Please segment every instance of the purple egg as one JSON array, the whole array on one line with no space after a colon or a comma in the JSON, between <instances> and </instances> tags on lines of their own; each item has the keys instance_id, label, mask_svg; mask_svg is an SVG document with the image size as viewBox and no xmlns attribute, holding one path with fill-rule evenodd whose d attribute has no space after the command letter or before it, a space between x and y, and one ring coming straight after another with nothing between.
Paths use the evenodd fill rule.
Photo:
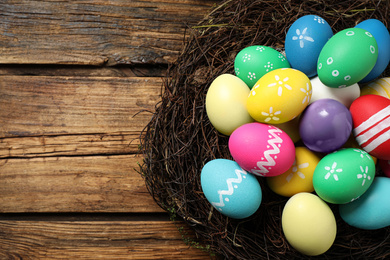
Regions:
<instances>
[{"instance_id":1,"label":"purple egg","mask_svg":"<svg viewBox=\"0 0 390 260\"><path fill-rule=\"evenodd\" d=\"M314 102L307 107L302 114L300 121L299 130L302 141L308 149L319 152L329 153L335 151L344 145L350 136L352 129L352 117L350 112L346 106L339 102L333 99L321 99Z\"/></svg>"}]
</instances>

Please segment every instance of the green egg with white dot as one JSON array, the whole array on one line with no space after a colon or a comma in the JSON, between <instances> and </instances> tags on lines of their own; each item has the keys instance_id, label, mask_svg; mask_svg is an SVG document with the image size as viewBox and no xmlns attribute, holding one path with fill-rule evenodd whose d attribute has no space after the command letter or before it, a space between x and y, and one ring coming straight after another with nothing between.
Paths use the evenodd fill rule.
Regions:
<instances>
[{"instance_id":1,"label":"green egg with white dot","mask_svg":"<svg viewBox=\"0 0 390 260\"><path fill-rule=\"evenodd\" d=\"M354 201L364 194L371 185L375 176L375 164L371 156L363 150L355 148L345 148L329 154L322 158L315 168L313 175L313 186L315 191L320 198L327 202L335 204L345 204Z\"/></svg>"},{"instance_id":2,"label":"green egg with white dot","mask_svg":"<svg viewBox=\"0 0 390 260\"><path fill-rule=\"evenodd\" d=\"M281 68L289 68L291 67L285 56L281 53L271 47L259 45L253 45L255 46L250 46L243 49L237 54L235 58L234 65L235 75L244 81L248 86L251 89L260 78L267 73L273 70Z\"/></svg>"},{"instance_id":3,"label":"green egg with white dot","mask_svg":"<svg viewBox=\"0 0 390 260\"><path fill-rule=\"evenodd\" d=\"M320 53L317 64L317 71L320 81L326 86L334 88L342 88L350 86L360 81L368 75L375 66L378 56L378 48L376 40L370 32L360 28L347 28L337 33L329 39L329 40L324 46Z\"/></svg>"}]
</instances>

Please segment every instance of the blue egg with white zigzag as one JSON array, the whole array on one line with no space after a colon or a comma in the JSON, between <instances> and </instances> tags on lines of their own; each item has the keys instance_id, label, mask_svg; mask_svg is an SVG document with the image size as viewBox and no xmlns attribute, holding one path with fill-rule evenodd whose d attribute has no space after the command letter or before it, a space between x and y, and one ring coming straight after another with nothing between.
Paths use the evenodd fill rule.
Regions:
<instances>
[{"instance_id":1,"label":"blue egg with white zigzag","mask_svg":"<svg viewBox=\"0 0 390 260\"><path fill-rule=\"evenodd\" d=\"M285 51L286 57L292 68L299 70L304 73L309 77L317 76L317 60L322 49L325 44L333 35L332 29L326 20L316 15L305 15L296 20L289 28L285 40Z\"/></svg>"},{"instance_id":2,"label":"blue egg with white zigzag","mask_svg":"<svg viewBox=\"0 0 390 260\"><path fill-rule=\"evenodd\" d=\"M234 161L226 159L215 159L206 163L202 169L201 174L201 187L206 198L213 207L226 216L236 219L244 219L254 214L260 206L262 199L262 190L256 176L244 170Z\"/></svg>"}]
</instances>

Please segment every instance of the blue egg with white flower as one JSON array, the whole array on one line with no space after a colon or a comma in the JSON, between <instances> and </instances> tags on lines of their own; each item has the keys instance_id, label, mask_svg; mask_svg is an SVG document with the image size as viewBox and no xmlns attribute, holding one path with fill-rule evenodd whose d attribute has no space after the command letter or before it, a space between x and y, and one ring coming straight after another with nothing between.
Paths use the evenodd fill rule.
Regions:
<instances>
[{"instance_id":1,"label":"blue egg with white flower","mask_svg":"<svg viewBox=\"0 0 390 260\"><path fill-rule=\"evenodd\" d=\"M234 161L226 159L215 159L206 163L202 169L201 174L201 184L202 190L206 198L213 207L226 216L236 219L241 219L246 218L254 214L260 206L262 199L262 193L261 188L256 176L244 170Z\"/></svg>"},{"instance_id":2,"label":"blue egg with white flower","mask_svg":"<svg viewBox=\"0 0 390 260\"><path fill-rule=\"evenodd\" d=\"M377 43L378 49L378 57L374 67L367 76L360 81L360 83L365 83L375 79L376 78L381 75L388 65L390 61L390 35L388 30L384 24L380 21L376 19L369 19L361 22L354 27L364 29L373 35Z\"/></svg>"},{"instance_id":3,"label":"blue egg with white flower","mask_svg":"<svg viewBox=\"0 0 390 260\"><path fill-rule=\"evenodd\" d=\"M296 20L291 26L286 34L285 43L285 51L286 57L292 68L299 70L306 74L309 78L317 75L317 60L322 49L325 44L333 35L333 31L327 21L319 16L315 15L305 15Z\"/></svg>"}]
</instances>

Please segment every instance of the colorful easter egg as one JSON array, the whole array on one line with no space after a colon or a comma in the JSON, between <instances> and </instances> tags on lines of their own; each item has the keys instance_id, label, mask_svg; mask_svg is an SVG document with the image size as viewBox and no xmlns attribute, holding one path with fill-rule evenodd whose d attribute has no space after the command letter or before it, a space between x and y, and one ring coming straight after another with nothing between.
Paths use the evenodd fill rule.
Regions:
<instances>
[{"instance_id":1,"label":"colorful easter egg","mask_svg":"<svg viewBox=\"0 0 390 260\"><path fill-rule=\"evenodd\" d=\"M318 58L317 68L318 76L322 83L329 87L338 88L346 87L354 84L360 81L369 74L375 65L378 55L378 47L375 39L372 34L365 30L360 28L347 28L335 34L324 46Z\"/></svg>"},{"instance_id":2,"label":"colorful easter egg","mask_svg":"<svg viewBox=\"0 0 390 260\"><path fill-rule=\"evenodd\" d=\"M356 83L352 85L347 88L330 88L324 84L320 81L318 76L310 79L312 86L312 96L310 102L311 103L317 100L330 98L338 101L344 105L349 108L353 101L360 96L361 91L360 86Z\"/></svg>"},{"instance_id":3,"label":"colorful easter egg","mask_svg":"<svg viewBox=\"0 0 390 260\"><path fill-rule=\"evenodd\" d=\"M244 169L258 176L275 176L283 173L291 167L295 158L295 151L294 144L291 139L287 134L277 127L256 122L238 127L230 136L228 146L233 159Z\"/></svg>"},{"instance_id":4,"label":"colorful easter egg","mask_svg":"<svg viewBox=\"0 0 390 260\"><path fill-rule=\"evenodd\" d=\"M343 146L350 136L352 129L352 119L351 114L347 107L335 100L331 99L321 99L310 104L300 117L300 135L305 146L314 151L328 153L336 150Z\"/></svg>"},{"instance_id":5,"label":"colorful easter egg","mask_svg":"<svg viewBox=\"0 0 390 260\"><path fill-rule=\"evenodd\" d=\"M286 34L285 43L285 47L286 57L292 67L301 71L309 77L314 77L317 73L317 63L318 57L324 45L333 35L330 25L322 18L316 15L305 15L296 20L291 26Z\"/></svg>"},{"instance_id":6,"label":"colorful easter egg","mask_svg":"<svg viewBox=\"0 0 390 260\"><path fill-rule=\"evenodd\" d=\"M353 123L353 133L359 145L367 152L379 159L390 160L390 99L376 95L366 95L360 97L353 102L350 108L350 111L352 115Z\"/></svg>"},{"instance_id":7,"label":"colorful easter egg","mask_svg":"<svg viewBox=\"0 0 390 260\"><path fill-rule=\"evenodd\" d=\"M361 196L370 186L375 176L375 165L370 155L361 149L349 148L345 148L329 154L322 158L315 169L313 176L313 185L317 195L326 201L335 204L342 204L351 202Z\"/></svg>"},{"instance_id":8,"label":"colorful easter egg","mask_svg":"<svg viewBox=\"0 0 390 260\"><path fill-rule=\"evenodd\" d=\"M291 197L284 206L282 214L282 227L284 235L291 246L301 253L310 256L316 256L324 253L330 249L333 244L336 237L337 227L335 217L332 211L326 203L317 196L310 193L302 192Z\"/></svg>"},{"instance_id":9,"label":"colorful easter egg","mask_svg":"<svg viewBox=\"0 0 390 260\"><path fill-rule=\"evenodd\" d=\"M356 25L355 28L360 28L364 29L373 35L377 43L378 47L378 57L375 65L368 75L360 81L361 83L368 82L376 78L381 75L388 65L390 61L390 35L388 30L384 24L380 21L376 19L369 19L361 22Z\"/></svg>"},{"instance_id":10,"label":"colorful easter egg","mask_svg":"<svg viewBox=\"0 0 390 260\"><path fill-rule=\"evenodd\" d=\"M215 79L211 84L207 92L205 105L208 118L217 131L225 135L229 135L238 127L246 123L252 122L254 121L246 110L246 101L250 91L246 84L242 80L235 76L230 74L222 74Z\"/></svg>"},{"instance_id":11,"label":"colorful easter egg","mask_svg":"<svg viewBox=\"0 0 390 260\"><path fill-rule=\"evenodd\" d=\"M280 68L290 68L290 65L285 57L281 53L276 50L272 48L267 46L256 45L247 47L241 50L237 55L234 62L234 68L236 76L243 80L248 86L251 89L258 80L264 75L270 71Z\"/></svg>"},{"instance_id":12,"label":"colorful easter egg","mask_svg":"<svg viewBox=\"0 0 390 260\"><path fill-rule=\"evenodd\" d=\"M389 201L390 195L390 178L384 177L376 177L369 189L359 198L351 203L339 205L339 210L341 218L348 224L361 229L370 230L375 230L389 226L390 226L390 205Z\"/></svg>"},{"instance_id":13,"label":"colorful easter egg","mask_svg":"<svg viewBox=\"0 0 390 260\"><path fill-rule=\"evenodd\" d=\"M262 193L260 185L255 176L245 171L234 161L226 159L215 159L206 163L202 169L201 174L201 186L206 199L210 202L213 207L226 216L237 219L242 219L250 216L256 212L260 205L262 200Z\"/></svg>"},{"instance_id":14,"label":"colorful easter egg","mask_svg":"<svg viewBox=\"0 0 390 260\"><path fill-rule=\"evenodd\" d=\"M361 95L367 95L371 94L375 95L379 95L390 99L390 77L384 77L386 78L381 78L373 81L362 86L361 91Z\"/></svg>"},{"instance_id":15,"label":"colorful easter egg","mask_svg":"<svg viewBox=\"0 0 390 260\"><path fill-rule=\"evenodd\" d=\"M271 190L278 194L283 196L290 197L300 192L313 192L314 190L312 179L314 171L317 165L320 160L319 156L305 147L296 147L295 152L296 156L293 165L284 173L280 175L273 177L267 178L267 183Z\"/></svg>"},{"instance_id":16,"label":"colorful easter egg","mask_svg":"<svg viewBox=\"0 0 390 260\"><path fill-rule=\"evenodd\" d=\"M255 85L250 92L247 102L247 109L252 118L259 122L274 124L280 124L291 120L298 116L306 107L310 101L312 89L309 78L303 73L297 70L289 68L284 68L271 71L262 77Z\"/></svg>"}]
</instances>

